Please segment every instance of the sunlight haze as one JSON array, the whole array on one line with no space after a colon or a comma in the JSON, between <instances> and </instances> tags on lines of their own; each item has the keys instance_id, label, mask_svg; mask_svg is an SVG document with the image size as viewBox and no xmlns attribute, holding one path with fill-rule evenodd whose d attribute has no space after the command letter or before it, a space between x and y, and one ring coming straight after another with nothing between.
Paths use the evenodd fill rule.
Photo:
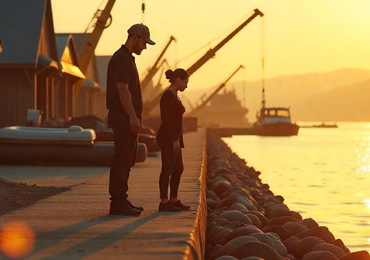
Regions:
<instances>
[{"instance_id":1,"label":"sunlight haze","mask_svg":"<svg viewBox=\"0 0 370 260\"><path fill-rule=\"evenodd\" d=\"M154 62L172 35L179 41L171 45L165 56L173 67L177 62L197 50L202 46L207 45L195 54L180 62L178 66L188 68L211 47L215 46L229 33L250 16L256 7L265 14L263 20L258 16L218 52L215 58L211 60L192 76L190 87L200 89L220 84L240 64L246 66L245 75L236 75L233 80L261 80L261 61L262 45L261 28L264 23L265 78L270 78L285 75L302 74L314 72L326 72L343 68L351 68L370 69L370 2L366 0L346 1L342 0L280 1L271 0L257 1L234 0L228 1L212 0L203 1L193 0L182 1L174 0L146 0L145 24L150 27L152 38L158 45L148 47L137 60L138 68L141 74ZM127 28L132 24L142 22L141 0L117 0L112 11L113 23L103 34L96 51L96 55L110 55L125 41ZM52 0L55 32L83 32L98 7L104 8L107 1L97 0L66 0L62 1Z\"/></svg>"}]
</instances>

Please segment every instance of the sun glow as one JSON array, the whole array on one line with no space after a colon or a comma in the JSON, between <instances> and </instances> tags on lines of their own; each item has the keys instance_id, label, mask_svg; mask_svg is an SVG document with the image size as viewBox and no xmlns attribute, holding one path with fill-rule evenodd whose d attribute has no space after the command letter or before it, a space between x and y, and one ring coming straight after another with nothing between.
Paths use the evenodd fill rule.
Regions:
<instances>
[{"instance_id":1,"label":"sun glow","mask_svg":"<svg viewBox=\"0 0 370 260\"><path fill-rule=\"evenodd\" d=\"M12 222L5 225L3 227L0 234L0 248L4 254L12 258L20 258L25 256L32 251L34 246L35 238L33 231L24 222L16 221L17 222Z\"/></svg>"}]
</instances>

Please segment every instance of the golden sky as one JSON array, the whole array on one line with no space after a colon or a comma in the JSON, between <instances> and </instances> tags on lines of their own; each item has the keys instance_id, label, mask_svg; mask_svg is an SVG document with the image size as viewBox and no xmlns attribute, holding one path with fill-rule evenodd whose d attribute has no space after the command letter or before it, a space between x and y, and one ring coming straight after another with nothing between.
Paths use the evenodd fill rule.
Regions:
<instances>
[{"instance_id":1,"label":"golden sky","mask_svg":"<svg viewBox=\"0 0 370 260\"><path fill-rule=\"evenodd\" d=\"M217 56L192 75L190 87L202 88L218 85L225 79L242 63L246 68L245 72L236 75L232 80L261 80L261 67L262 39L264 39L265 69L265 77L269 78L284 75L300 74L314 72L324 72L344 68L358 68L370 70L370 0L281 0L151 0L146 0L146 11L143 22L151 29L152 38L158 45L148 47L136 61L141 74L155 61L172 35L178 39L177 44L172 44L165 56L173 67L177 61L181 61L177 66L187 69L210 47L214 47L220 40L250 16L255 8L260 9L265 15L263 19L257 17L217 53ZM125 41L127 28L132 24L142 22L141 0L116 0L112 13L113 24L105 30L96 51L97 55L110 55ZM52 0L55 32L83 32L98 7L104 8L107 0ZM204 45L205 47L185 60L181 60Z\"/></svg>"}]
</instances>

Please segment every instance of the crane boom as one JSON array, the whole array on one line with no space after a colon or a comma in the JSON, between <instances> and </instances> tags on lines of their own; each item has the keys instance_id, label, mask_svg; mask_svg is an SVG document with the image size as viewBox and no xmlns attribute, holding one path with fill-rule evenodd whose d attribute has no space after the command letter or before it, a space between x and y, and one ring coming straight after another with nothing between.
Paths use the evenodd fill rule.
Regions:
<instances>
[{"instance_id":1,"label":"crane boom","mask_svg":"<svg viewBox=\"0 0 370 260\"><path fill-rule=\"evenodd\" d=\"M255 18L258 16L262 16L264 15L259 9L255 9L253 14L245 21L232 32L218 44L215 48L208 51L196 62L188 69L187 68L187 72L191 75L195 72L201 67L216 54L217 51L219 50L229 41L239 32ZM147 116L148 115L152 109L156 107L159 104L161 96L162 93L160 93L151 100L144 105L144 112Z\"/></svg>"},{"instance_id":2,"label":"crane boom","mask_svg":"<svg viewBox=\"0 0 370 260\"><path fill-rule=\"evenodd\" d=\"M203 102L187 114L186 116L190 116L191 117L196 116L197 113L204 108L215 95L226 86L226 84L240 69L244 68L241 64L227 79L210 94Z\"/></svg>"},{"instance_id":3,"label":"crane boom","mask_svg":"<svg viewBox=\"0 0 370 260\"><path fill-rule=\"evenodd\" d=\"M142 91L145 91L150 81L158 71L159 70L161 66L158 66L159 63L161 59L164 55L170 45L172 41L176 41L176 39L172 36L171 36L169 41L159 56L156 61L150 69L144 79L142 80L140 86L141 84Z\"/></svg>"},{"instance_id":4,"label":"crane boom","mask_svg":"<svg viewBox=\"0 0 370 260\"><path fill-rule=\"evenodd\" d=\"M206 53L196 62L187 70L189 74L190 75L191 75L195 72L202 66L210 59L215 55L218 50L219 50L229 41L239 32L255 18L259 15L260 16L262 17L264 15L259 9L255 9L253 14L244 22L239 26L224 39L218 44L215 48L211 49Z\"/></svg>"},{"instance_id":5,"label":"crane boom","mask_svg":"<svg viewBox=\"0 0 370 260\"><path fill-rule=\"evenodd\" d=\"M96 21L95 27L93 31L90 35L80 54L78 58L80 70L85 74L87 69L90 61L93 56L95 50L102 34L103 30L107 28L107 21L112 17L110 13L116 0L109 0L105 8L97 18L97 23ZM74 93L74 97L76 97L83 82L84 81L80 79L75 85ZM99 9L97 13L100 11Z\"/></svg>"},{"instance_id":6,"label":"crane boom","mask_svg":"<svg viewBox=\"0 0 370 260\"><path fill-rule=\"evenodd\" d=\"M107 4L101 14L99 15L93 31L90 35L84 47L79 56L79 63L81 71L85 73L86 70L91 58L93 55L94 51L96 48L104 29L106 28L106 24L111 15L110 13L116 0L109 0Z\"/></svg>"}]
</instances>

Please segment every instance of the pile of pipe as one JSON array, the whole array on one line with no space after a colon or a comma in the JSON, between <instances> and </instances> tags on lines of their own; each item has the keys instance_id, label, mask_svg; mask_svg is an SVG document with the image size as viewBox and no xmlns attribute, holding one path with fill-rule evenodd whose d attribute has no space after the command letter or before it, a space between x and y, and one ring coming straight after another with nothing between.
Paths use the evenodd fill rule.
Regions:
<instances>
[{"instance_id":1,"label":"pile of pipe","mask_svg":"<svg viewBox=\"0 0 370 260\"><path fill-rule=\"evenodd\" d=\"M321 226L311 218L303 219L299 213L291 210L284 203L284 198L273 194L270 190L268 185L262 183L259 177L260 173L252 167L248 167L245 161L232 152L228 146L216 135L208 132L207 158L207 204L208 210L206 248L206 260L231 260L235 259L252 260L363 260L370 260L369 252L365 251L351 252L344 244L341 239L336 239L326 226Z\"/></svg>"}]
</instances>

